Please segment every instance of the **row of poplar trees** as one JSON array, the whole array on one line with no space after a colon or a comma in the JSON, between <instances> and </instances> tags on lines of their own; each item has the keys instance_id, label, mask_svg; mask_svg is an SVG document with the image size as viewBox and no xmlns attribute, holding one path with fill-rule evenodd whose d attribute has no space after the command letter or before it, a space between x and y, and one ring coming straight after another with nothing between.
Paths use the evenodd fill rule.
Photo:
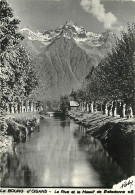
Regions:
<instances>
[{"instance_id":1,"label":"row of poplar trees","mask_svg":"<svg viewBox=\"0 0 135 195\"><path fill-rule=\"evenodd\" d=\"M102 103L105 107L106 104L111 105L116 107L118 103L121 108L122 109L126 106L125 111L129 106L133 111L135 115L134 95L135 89L135 32L135 24L133 23L132 25L128 24L127 30L123 30L122 29L120 38L116 38L116 43L115 45L110 52L108 52L106 57L101 61L97 67L92 69L89 75L85 80L81 88L77 91L73 93L74 99L80 102L90 103L94 102L94 104L98 103ZM122 114L122 110L121 111Z\"/></svg>"},{"instance_id":2,"label":"row of poplar trees","mask_svg":"<svg viewBox=\"0 0 135 195\"><path fill-rule=\"evenodd\" d=\"M6 1L7 0L1 0L0 3L0 23L1 23L0 27L1 35L0 33L1 55L0 75L1 91L2 91L1 96L1 106L2 110L5 110L8 103L15 102L19 103L21 101L30 94L33 89L37 84L37 80L32 68L32 67L28 53L22 45L21 43L24 38L20 33L19 30L18 26L20 22L18 19L14 18L13 11Z\"/></svg>"}]
</instances>

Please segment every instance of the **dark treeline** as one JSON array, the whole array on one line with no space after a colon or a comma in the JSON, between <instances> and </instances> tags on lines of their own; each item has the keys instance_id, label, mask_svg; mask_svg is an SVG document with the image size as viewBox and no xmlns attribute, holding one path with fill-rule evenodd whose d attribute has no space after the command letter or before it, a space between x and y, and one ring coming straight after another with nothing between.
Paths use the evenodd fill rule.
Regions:
<instances>
[{"instance_id":1,"label":"dark treeline","mask_svg":"<svg viewBox=\"0 0 135 195\"><path fill-rule=\"evenodd\" d=\"M96 109L102 110L104 114L113 115L119 114L121 117L125 117L125 113L131 112L130 113L132 116L132 109L135 113L134 106L134 77L135 55L135 24L133 23L132 25L128 25L127 31L122 30L120 38L116 38L116 45L112 48L111 52L108 52L106 57L101 61L97 67L92 69L92 70L86 78L81 87L78 91L72 91L71 95L73 99L79 102L81 106L81 110L91 112L98 110Z\"/></svg>"}]
</instances>

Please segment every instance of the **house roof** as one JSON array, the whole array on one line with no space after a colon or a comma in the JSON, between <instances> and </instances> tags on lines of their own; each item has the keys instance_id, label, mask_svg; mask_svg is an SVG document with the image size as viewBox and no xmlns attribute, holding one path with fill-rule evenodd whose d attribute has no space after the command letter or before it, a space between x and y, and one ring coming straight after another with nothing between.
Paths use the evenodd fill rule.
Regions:
<instances>
[{"instance_id":1,"label":"house roof","mask_svg":"<svg viewBox=\"0 0 135 195\"><path fill-rule=\"evenodd\" d=\"M78 107L79 106L78 102L74 101L70 101L70 107Z\"/></svg>"}]
</instances>

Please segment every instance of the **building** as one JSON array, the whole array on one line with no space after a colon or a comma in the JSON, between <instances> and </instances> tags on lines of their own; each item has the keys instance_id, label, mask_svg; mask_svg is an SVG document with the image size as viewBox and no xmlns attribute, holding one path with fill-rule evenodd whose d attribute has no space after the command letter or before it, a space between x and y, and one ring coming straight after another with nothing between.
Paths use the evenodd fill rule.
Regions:
<instances>
[{"instance_id":1,"label":"building","mask_svg":"<svg viewBox=\"0 0 135 195\"><path fill-rule=\"evenodd\" d=\"M78 110L79 105L80 106L78 102L74 101L70 101L70 110L73 111Z\"/></svg>"}]
</instances>

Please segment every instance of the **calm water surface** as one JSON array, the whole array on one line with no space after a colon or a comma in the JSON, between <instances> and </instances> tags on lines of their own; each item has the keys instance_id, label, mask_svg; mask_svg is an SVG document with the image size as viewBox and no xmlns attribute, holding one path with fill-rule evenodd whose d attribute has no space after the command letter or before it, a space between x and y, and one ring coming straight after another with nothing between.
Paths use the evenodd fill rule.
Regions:
<instances>
[{"instance_id":1,"label":"calm water surface","mask_svg":"<svg viewBox=\"0 0 135 195\"><path fill-rule=\"evenodd\" d=\"M55 118L51 117L41 121L40 126L40 130L33 133L29 139L24 143L17 144L12 152L5 153L2 159L3 163L2 170L2 186L13 186L19 187L23 186L28 187L51 187L49 186L58 187L66 186L87 187L112 187L113 184L117 183L125 177L122 171L115 162L113 162L111 158L108 154L103 148L99 141L95 140L92 137L88 142L85 136L85 130L77 124L74 123L74 121L67 118Z\"/></svg>"}]
</instances>

